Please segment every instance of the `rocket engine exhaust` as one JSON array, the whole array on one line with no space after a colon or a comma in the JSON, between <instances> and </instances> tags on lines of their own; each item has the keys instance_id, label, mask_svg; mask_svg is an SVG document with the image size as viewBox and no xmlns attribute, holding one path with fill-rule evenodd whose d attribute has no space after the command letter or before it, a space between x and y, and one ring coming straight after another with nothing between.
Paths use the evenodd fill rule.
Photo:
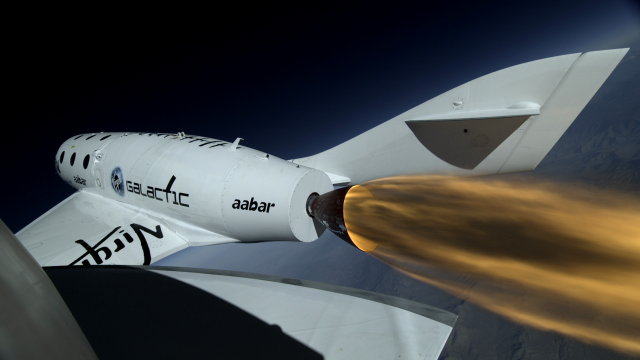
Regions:
<instances>
[{"instance_id":1,"label":"rocket engine exhaust","mask_svg":"<svg viewBox=\"0 0 640 360\"><path fill-rule=\"evenodd\" d=\"M629 354L640 355L640 246L640 200L623 194L605 191L586 191L567 184L508 181L504 178L490 178L463 179L431 176L408 176L383 179L310 197L307 203L307 211L341 239L375 257L401 272L520 323L565 334L589 343L601 345Z\"/></svg>"}]
</instances>

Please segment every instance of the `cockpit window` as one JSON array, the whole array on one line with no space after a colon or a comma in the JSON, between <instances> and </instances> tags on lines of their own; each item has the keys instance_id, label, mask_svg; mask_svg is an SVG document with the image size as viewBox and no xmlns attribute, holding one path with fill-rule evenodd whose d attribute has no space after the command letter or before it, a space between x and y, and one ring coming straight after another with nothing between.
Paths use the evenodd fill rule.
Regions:
<instances>
[{"instance_id":1,"label":"cockpit window","mask_svg":"<svg viewBox=\"0 0 640 360\"><path fill-rule=\"evenodd\" d=\"M94 135L96 134L92 135L85 139L86 140L88 140L96 136Z\"/></svg>"},{"instance_id":2,"label":"cockpit window","mask_svg":"<svg viewBox=\"0 0 640 360\"><path fill-rule=\"evenodd\" d=\"M60 156L60 164L62 164L64 158L65 152L63 151Z\"/></svg>"},{"instance_id":3,"label":"cockpit window","mask_svg":"<svg viewBox=\"0 0 640 360\"><path fill-rule=\"evenodd\" d=\"M108 135L104 137L99 140L102 141L110 137L112 135Z\"/></svg>"},{"instance_id":4,"label":"cockpit window","mask_svg":"<svg viewBox=\"0 0 640 360\"><path fill-rule=\"evenodd\" d=\"M71 156L70 161L70 165L73 166L75 161L76 153L74 152Z\"/></svg>"},{"instance_id":5,"label":"cockpit window","mask_svg":"<svg viewBox=\"0 0 640 360\"><path fill-rule=\"evenodd\" d=\"M90 156L91 155L87 154L84 159L83 164L84 169L87 169L89 163L90 157Z\"/></svg>"},{"instance_id":6,"label":"cockpit window","mask_svg":"<svg viewBox=\"0 0 640 360\"><path fill-rule=\"evenodd\" d=\"M75 138L73 139L76 140L83 136L84 135L80 135Z\"/></svg>"}]
</instances>

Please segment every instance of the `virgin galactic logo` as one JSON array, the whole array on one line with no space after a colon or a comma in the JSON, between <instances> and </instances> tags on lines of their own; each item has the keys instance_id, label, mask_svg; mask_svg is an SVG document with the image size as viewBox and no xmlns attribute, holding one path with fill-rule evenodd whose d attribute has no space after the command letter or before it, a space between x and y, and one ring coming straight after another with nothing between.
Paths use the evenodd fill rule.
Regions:
<instances>
[{"instance_id":1,"label":"virgin galactic logo","mask_svg":"<svg viewBox=\"0 0 640 360\"><path fill-rule=\"evenodd\" d=\"M125 196L125 190L123 184L124 183L123 179L123 175L120 167L115 167L112 172L111 175L111 184L114 191L119 195L123 197Z\"/></svg>"}]
</instances>

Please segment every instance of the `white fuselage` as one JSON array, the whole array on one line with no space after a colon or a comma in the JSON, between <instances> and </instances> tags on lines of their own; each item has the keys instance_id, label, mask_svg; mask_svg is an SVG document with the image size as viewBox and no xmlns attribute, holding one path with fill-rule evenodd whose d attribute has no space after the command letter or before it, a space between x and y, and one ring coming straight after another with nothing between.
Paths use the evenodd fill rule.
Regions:
<instances>
[{"instance_id":1,"label":"white fuselage","mask_svg":"<svg viewBox=\"0 0 640 360\"><path fill-rule=\"evenodd\" d=\"M321 194L333 189L331 182L324 172L289 162L243 146L235 146L227 142L204 137L153 133L100 133L74 136L63 143L56 154L56 170L61 177L74 188L88 191L113 200L133 206L141 211L242 241L297 240L314 241L319 235L305 208L307 198L313 193Z\"/></svg>"}]
</instances>

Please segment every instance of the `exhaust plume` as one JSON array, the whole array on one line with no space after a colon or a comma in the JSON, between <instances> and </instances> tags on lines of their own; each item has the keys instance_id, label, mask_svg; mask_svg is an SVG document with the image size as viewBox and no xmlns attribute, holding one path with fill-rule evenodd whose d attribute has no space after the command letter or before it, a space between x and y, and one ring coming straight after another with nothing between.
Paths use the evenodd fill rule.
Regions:
<instances>
[{"instance_id":1,"label":"exhaust plume","mask_svg":"<svg viewBox=\"0 0 640 360\"><path fill-rule=\"evenodd\" d=\"M592 343L602 345L631 354L640 354L640 201L615 193L602 191L596 193L573 189L567 185L519 183L489 178L475 179L461 179L427 176L382 179L349 189L344 202L344 220L349 234L355 245L406 274L482 306L517 322L546 330L552 330Z\"/></svg>"}]
</instances>

